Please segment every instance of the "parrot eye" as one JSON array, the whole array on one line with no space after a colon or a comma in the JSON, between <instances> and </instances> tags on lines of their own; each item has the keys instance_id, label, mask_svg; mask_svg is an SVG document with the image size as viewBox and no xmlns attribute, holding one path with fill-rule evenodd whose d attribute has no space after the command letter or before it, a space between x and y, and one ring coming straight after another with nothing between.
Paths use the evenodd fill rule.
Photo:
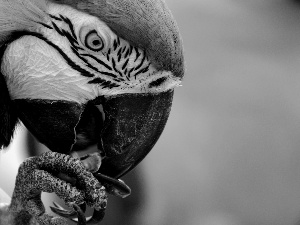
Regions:
<instances>
[{"instance_id":1,"label":"parrot eye","mask_svg":"<svg viewBox=\"0 0 300 225\"><path fill-rule=\"evenodd\" d=\"M85 26L80 29L79 34L80 40L83 45L88 49L95 52L101 51L103 50L109 45L110 41L110 36L106 29L103 27L97 27L101 29L96 29L90 26Z\"/></svg>"},{"instance_id":2,"label":"parrot eye","mask_svg":"<svg viewBox=\"0 0 300 225\"><path fill-rule=\"evenodd\" d=\"M93 30L89 32L85 37L84 43L87 48L93 51L99 51L103 50L104 46L104 42L102 38L97 34L96 30Z\"/></svg>"}]
</instances>

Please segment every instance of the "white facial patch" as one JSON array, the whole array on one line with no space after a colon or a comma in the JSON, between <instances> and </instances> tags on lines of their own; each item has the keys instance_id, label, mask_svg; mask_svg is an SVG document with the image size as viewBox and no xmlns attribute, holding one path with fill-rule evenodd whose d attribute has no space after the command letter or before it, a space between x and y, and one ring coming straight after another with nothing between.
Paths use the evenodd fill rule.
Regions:
<instances>
[{"instance_id":1,"label":"white facial patch","mask_svg":"<svg viewBox=\"0 0 300 225\"><path fill-rule=\"evenodd\" d=\"M164 92L179 85L181 81L169 71L158 71L151 63L144 50L131 46L127 41L120 38L104 23L97 18L79 11L67 6L49 3L48 8L49 21L39 25L36 34L27 34L13 42L7 47L2 60L1 70L6 78L10 93L13 99L22 98L39 99L65 100L84 103L99 96L109 96L128 93L155 93Z\"/></svg>"},{"instance_id":2,"label":"white facial patch","mask_svg":"<svg viewBox=\"0 0 300 225\"><path fill-rule=\"evenodd\" d=\"M2 60L1 71L5 77L10 94L12 99L25 99L23 98L36 99L67 100L77 102L86 102L87 99L92 99L96 97L95 90L86 84L88 81L86 77L80 75L79 72L70 67L56 49L46 43L45 41L33 36L24 36L9 45L5 52Z\"/></svg>"}]
</instances>

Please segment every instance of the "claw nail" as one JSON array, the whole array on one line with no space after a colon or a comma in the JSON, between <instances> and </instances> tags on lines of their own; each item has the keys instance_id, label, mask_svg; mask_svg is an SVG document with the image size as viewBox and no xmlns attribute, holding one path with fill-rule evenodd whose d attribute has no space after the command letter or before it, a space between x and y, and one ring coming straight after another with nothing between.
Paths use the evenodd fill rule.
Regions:
<instances>
[{"instance_id":1,"label":"claw nail","mask_svg":"<svg viewBox=\"0 0 300 225\"><path fill-rule=\"evenodd\" d=\"M56 202L53 201L53 205L57 208L58 208L67 212L69 212L69 210L67 210L60 205ZM82 202L84 203L79 204L79 206L84 213L86 210L86 203Z\"/></svg>"},{"instance_id":2,"label":"claw nail","mask_svg":"<svg viewBox=\"0 0 300 225\"><path fill-rule=\"evenodd\" d=\"M105 210L103 209L101 210L94 210L93 215L89 217L86 217L86 225L95 225L99 224L100 221L102 221L105 215ZM79 222L79 219L70 219L75 222Z\"/></svg>"},{"instance_id":3,"label":"claw nail","mask_svg":"<svg viewBox=\"0 0 300 225\"><path fill-rule=\"evenodd\" d=\"M73 210L67 210L57 203L55 202L53 202L53 204L55 207L50 206L50 209L55 213L63 217L67 218L71 218L76 216L78 214ZM87 204L83 203L79 205L80 208L83 213L86 211L86 205Z\"/></svg>"},{"instance_id":4,"label":"claw nail","mask_svg":"<svg viewBox=\"0 0 300 225\"><path fill-rule=\"evenodd\" d=\"M70 218L71 221L72 219L72 221L77 223L78 222L78 218ZM92 217L93 216L88 216L90 217L86 217L86 221L88 222Z\"/></svg>"},{"instance_id":5,"label":"claw nail","mask_svg":"<svg viewBox=\"0 0 300 225\"><path fill-rule=\"evenodd\" d=\"M70 218L76 216L76 212L74 210L70 210L70 211L54 207L50 206L50 208L52 211L53 212L61 216L66 218Z\"/></svg>"},{"instance_id":6,"label":"claw nail","mask_svg":"<svg viewBox=\"0 0 300 225\"><path fill-rule=\"evenodd\" d=\"M113 178L102 174L100 173L96 173L98 174L94 174L94 175L101 184L106 187L107 192L113 195L124 198L130 195L131 194L131 190L122 180Z\"/></svg>"},{"instance_id":7,"label":"claw nail","mask_svg":"<svg viewBox=\"0 0 300 225\"><path fill-rule=\"evenodd\" d=\"M83 211L81 209L77 204L73 204L73 207L77 214L78 219L77 224L78 225L85 225L87 224L86 219L86 218Z\"/></svg>"},{"instance_id":8,"label":"claw nail","mask_svg":"<svg viewBox=\"0 0 300 225\"><path fill-rule=\"evenodd\" d=\"M94 210L92 217L87 220L87 224L90 225L98 224L102 219L103 221L103 219L105 215L105 209L100 209L102 210Z\"/></svg>"},{"instance_id":9,"label":"claw nail","mask_svg":"<svg viewBox=\"0 0 300 225\"><path fill-rule=\"evenodd\" d=\"M65 210L63 207L56 202L53 201L53 205L57 208L62 209L60 210Z\"/></svg>"}]
</instances>

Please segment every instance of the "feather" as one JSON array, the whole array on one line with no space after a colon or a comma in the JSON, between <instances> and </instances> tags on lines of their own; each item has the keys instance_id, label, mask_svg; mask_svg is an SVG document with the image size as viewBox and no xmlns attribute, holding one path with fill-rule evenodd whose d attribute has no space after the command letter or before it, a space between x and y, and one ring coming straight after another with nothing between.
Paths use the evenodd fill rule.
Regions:
<instances>
[{"instance_id":1,"label":"feather","mask_svg":"<svg viewBox=\"0 0 300 225\"><path fill-rule=\"evenodd\" d=\"M177 77L182 78L184 73L184 65L182 43L178 28L170 11L163 0L84 0L55 0L56 3L69 5L77 9L95 16L104 22L120 37L131 43L134 46L144 49L154 65L159 70L171 71Z\"/></svg>"},{"instance_id":2,"label":"feather","mask_svg":"<svg viewBox=\"0 0 300 225\"><path fill-rule=\"evenodd\" d=\"M45 23L47 17L46 8L47 10L47 5L45 0L0 0L0 46L5 42L14 31L20 31L24 30L31 31L37 28L38 23Z\"/></svg>"},{"instance_id":3,"label":"feather","mask_svg":"<svg viewBox=\"0 0 300 225\"><path fill-rule=\"evenodd\" d=\"M18 119L17 115L10 98L7 87L4 78L0 71L0 122L1 126L0 127L0 151L3 147L7 147L10 143L13 136L16 125L17 125Z\"/></svg>"},{"instance_id":4,"label":"feather","mask_svg":"<svg viewBox=\"0 0 300 225\"><path fill-rule=\"evenodd\" d=\"M4 52L5 48L4 44L9 38L13 32L18 31L25 31L23 30L31 31L37 28L37 25L44 22L47 16L46 11L47 6L45 0L0 0L0 56L2 56ZM1 123L0 132L0 148L8 146L11 140L16 126L18 121L18 117L11 101L4 76L0 73L0 125Z\"/></svg>"},{"instance_id":5,"label":"feather","mask_svg":"<svg viewBox=\"0 0 300 225\"><path fill-rule=\"evenodd\" d=\"M164 1L160 0L106 0L106 8L101 9L102 3L98 5L102 1L96 0L89 0L88 2L93 3L95 7L89 7L88 9L90 13L96 15L105 22L121 37L129 41L134 45L145 49L157 69L160 70L172 71L175 76L182 77L184 72L183 61L183 53L181 41L177 25L175 23L170 11L167 7Z\"/></svg>"}]
</instances>

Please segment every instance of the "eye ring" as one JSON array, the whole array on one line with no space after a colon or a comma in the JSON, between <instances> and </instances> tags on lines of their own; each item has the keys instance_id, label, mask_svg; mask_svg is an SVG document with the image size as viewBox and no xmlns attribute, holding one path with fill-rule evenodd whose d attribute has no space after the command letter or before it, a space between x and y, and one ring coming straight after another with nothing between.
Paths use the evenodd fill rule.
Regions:
<instances>
[{"instance_id":1,"label":"eye ring","mask_svg":"<svg viewBox=\"0 0 300 225\"><path fill-rule=\"evenodd\" d=\"M96 30L90 30L86 35L84 41L84 45L89 49L93 51L100 51L104 49L104 43L103 39L99 36Z\"/></svg>"}]
</instances>

